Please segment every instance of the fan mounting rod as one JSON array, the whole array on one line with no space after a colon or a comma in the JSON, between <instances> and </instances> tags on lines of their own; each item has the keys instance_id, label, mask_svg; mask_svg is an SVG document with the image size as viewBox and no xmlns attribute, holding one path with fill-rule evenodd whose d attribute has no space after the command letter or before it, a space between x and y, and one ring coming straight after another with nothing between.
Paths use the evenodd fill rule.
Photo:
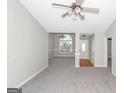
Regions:
<instances>
[{"instance_id":1,"label":"fan mounting rod","mask_svg":"<svg viewBox=\"0 0 124 93\"><path fill-rule=\"evenodd\" d=\"M75 1L74 3L72 3L71 7L73 10L78 7L81 9L80 5L77 5Z\"/></svg>"}]
</instances>

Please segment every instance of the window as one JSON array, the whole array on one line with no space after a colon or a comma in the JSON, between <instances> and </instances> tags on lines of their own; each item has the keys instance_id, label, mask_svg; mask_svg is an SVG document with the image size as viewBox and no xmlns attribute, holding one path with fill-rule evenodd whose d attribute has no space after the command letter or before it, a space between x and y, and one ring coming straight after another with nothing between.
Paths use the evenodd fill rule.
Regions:
<instances>
[{"instance_id":1,"label":"window","mask_svg":"<svg viewBox=\"0 0 124 93\"><path fill-rule=\"evenodd\" d=\"M71 36L67 34L63 34L62 36L59 36L59 46L60 52L71 52L72 50L72 40Z\"/></svg>"}]
</instances>

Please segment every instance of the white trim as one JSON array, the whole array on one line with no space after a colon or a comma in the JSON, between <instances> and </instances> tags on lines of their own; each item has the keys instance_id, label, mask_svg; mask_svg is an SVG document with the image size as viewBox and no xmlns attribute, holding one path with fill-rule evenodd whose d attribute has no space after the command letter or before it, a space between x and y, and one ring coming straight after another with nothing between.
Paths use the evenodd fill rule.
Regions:
<instances>
[{"instance_id":1,"label":"white trim","mask_svg":"<svg viewBox=\"0 0 124 93\"><path fill-rule=\"evenodd\" d=\"M45 66L37 72L24 81L17 86L16 88L19 88L29 81L41 72L49 66L47 65Z\"/></svg>"},{"instance_id":2,"label":"white trim","mask_svg":"<svg viewBox=\"0 0 124 93\"><path fill-rule=\"evenodd\" d=\"M116 75L113 71L112 73L116 78Z\"/></svg>"},{"instance_id":3,"label":"white trim","mask_svg":"<svg viewBox=\"0 0 124 93\"><path fill-rule=\"evenodd\" d=\"M95 65L95 67L108 67L105 65Z\"/></svg>"},{"instance_id":4,"label":"white trim","mask_svg":"<svg viewBox=\"0 0 124 93\"><path fill-rule=\"evenodd\" d=\"M107 46L107 37L105 37L104 40L105 45L103 46L105 46L105 50L104 55L105 65L107 66L108 61L107 58L107 51L108 53Z\"/></svg>"},{"instance_id":5,"label":"white trim","mask_svg":"<svg viewBox=\"0 0 124 93\"><path fill-rule=\"evenodd\" d=\"M80 56L80 53L75 53L75 56Z\"/></svg>"},{"instance_id":6,"label":"white trim","mask_svg":"<svg viewBox=\"0 0 124 93\"><path fill-rule=\"evenodd\" d=\"M81 67L79 65L75 65L75 67Z\"/></svg>"},{"instance_id":7,"label":"white trim","mask_svg":"<svg viewBox=\"0 0 124 93\"><path fill-rule=\"evenodd\" d=\"M73 55L54 55L54 57L76 57Z\"/></svg>"}]
</instances>

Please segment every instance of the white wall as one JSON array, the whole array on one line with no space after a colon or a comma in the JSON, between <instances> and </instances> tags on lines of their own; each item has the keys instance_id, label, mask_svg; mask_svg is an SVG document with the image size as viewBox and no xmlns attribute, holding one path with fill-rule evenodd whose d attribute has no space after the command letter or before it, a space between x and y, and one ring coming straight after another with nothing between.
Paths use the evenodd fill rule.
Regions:
<instances>
[{"instance_id":1,"label":"white wall","mask_svg":"<svg viewBox=\"0 0 124 93\"><path fill-rule=\"evenodd\" d=\"M94 34L93 34L89 36L89 57L92 63L96 62L95 61L95 45Z\"/></svg>"},{"instance_id":2,"label":"white wall","mask_svg":"<svg viewBox=\"0 0 124 93\"><path fill-rule=\"evenodd\" d=\"M68 34L72 37L72 52L66 53L61 53L59 50L59 35L60 37L61 33L54 33L53 36L53 56L56 57L74 57L75 55L75 34L71 33Z\"/></svg>"},{"instance_id":3,"label":"white wall","mask_svg":"<svg viewBox=\"0 0 124 93\"><path fill-rule=\"evenodd\" d=\"M94 37L95 43L95 63L94 61L95 67L106 67L105 58L105 42L104 33L95 33L95 39Z\"/></svg>"},{"instance_id":4,"label":"white wall","mask_svg":"<svg viewBox=\"0 0 124 93\"><path fill-rule=\"evenodd\" d=\"M80 67L79 63L80 57L80 33L76 32L78 33L75 33L75 67Z\"/></svg>"},{"instance_id":5,"label":"white wall","mask_svg":"<svg viewBox=\"0 0 124 93\"><path fill-rule=\"evenodd\" d=\"M37 72L43 68L48 65L48 34L41 26L27 11L20 3L19 0L8 0L8 30L7 37L8 43L7 54L8 52L7 59L8 57L7 64L7 87L11 88L16 87L21 84L25 82L24 81L28 79Z\"/></svg>"},{"instance_id":6,"label":"white wall","mask_svg":"<svg viewBox=\"0 0 124 93\"><path fill-rule=\"evenodd\" d=\"M106 39L110 37L112 38L112 72L115 76L116 74L116 22L115 20L107 30L105 34ZM107 58L107 52L106 54L106 60ZM106 41L106 43L107 43L107 42Z\"/></svg>"},{"instance_id":7,"label":"white wall","mask_svg":"<svg viewBox=\"0 0 124 93\"><path fill-rule=\"evenodd\" d=\"M100 33L94 33L94 35L92 37L93 41L91 42L93 43L92 47L93 45L92 50L92 55L91 56L94 62L94 66L97 67L106 67L105 56L105 39L104 34L106 33L102 33L98 32ZM80 33L76 33L76 44L75 51L76 49L75 56L75 67L79 67L79 62L80 56L79 58L80 54L80 51L79 53L80 49Z\"/></svg>"},{"instance_id":8,"label":"white wall","mask_svg":"<svg viewBox=\"0 0 124 93\"><path fill-rule=\"evenodd\" d=\"M49 33L49 43L48 41L49 47L49 53L48 51L49 55L49 59L53 58L54 54L53 56L53 45L54 43L53 38L53 34L51 33Z\"/></svg>"}]
</instances>

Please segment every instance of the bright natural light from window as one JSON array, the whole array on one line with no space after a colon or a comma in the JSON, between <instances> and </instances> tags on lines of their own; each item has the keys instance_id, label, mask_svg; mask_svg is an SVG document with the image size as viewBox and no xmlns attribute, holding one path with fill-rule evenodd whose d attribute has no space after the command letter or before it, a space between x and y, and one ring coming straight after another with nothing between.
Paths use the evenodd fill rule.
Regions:
<instances>
[{"instance_id":1,"label":"bright natural light from window","mask_svg":"<svg viewBox=\"0 0 124 93\"><path fill-rule=\"evenodd\" d=\"M86 48L85 43L82 43L81 49L82 47L82 52L86 51L85 50L85 46Z\"/></svg>"},{"instance_id":2,"label":"bright natural light from window","mask_svg":"<svg viewBox=\"0 0 124 93\"><path fill-rule=\"evenodd\" d=\"M71 36L67 34L64 34L60 36L59 39L59 48L61 52L71 52L72 50L72 40Z\"/></svg>"}]
</instances>

